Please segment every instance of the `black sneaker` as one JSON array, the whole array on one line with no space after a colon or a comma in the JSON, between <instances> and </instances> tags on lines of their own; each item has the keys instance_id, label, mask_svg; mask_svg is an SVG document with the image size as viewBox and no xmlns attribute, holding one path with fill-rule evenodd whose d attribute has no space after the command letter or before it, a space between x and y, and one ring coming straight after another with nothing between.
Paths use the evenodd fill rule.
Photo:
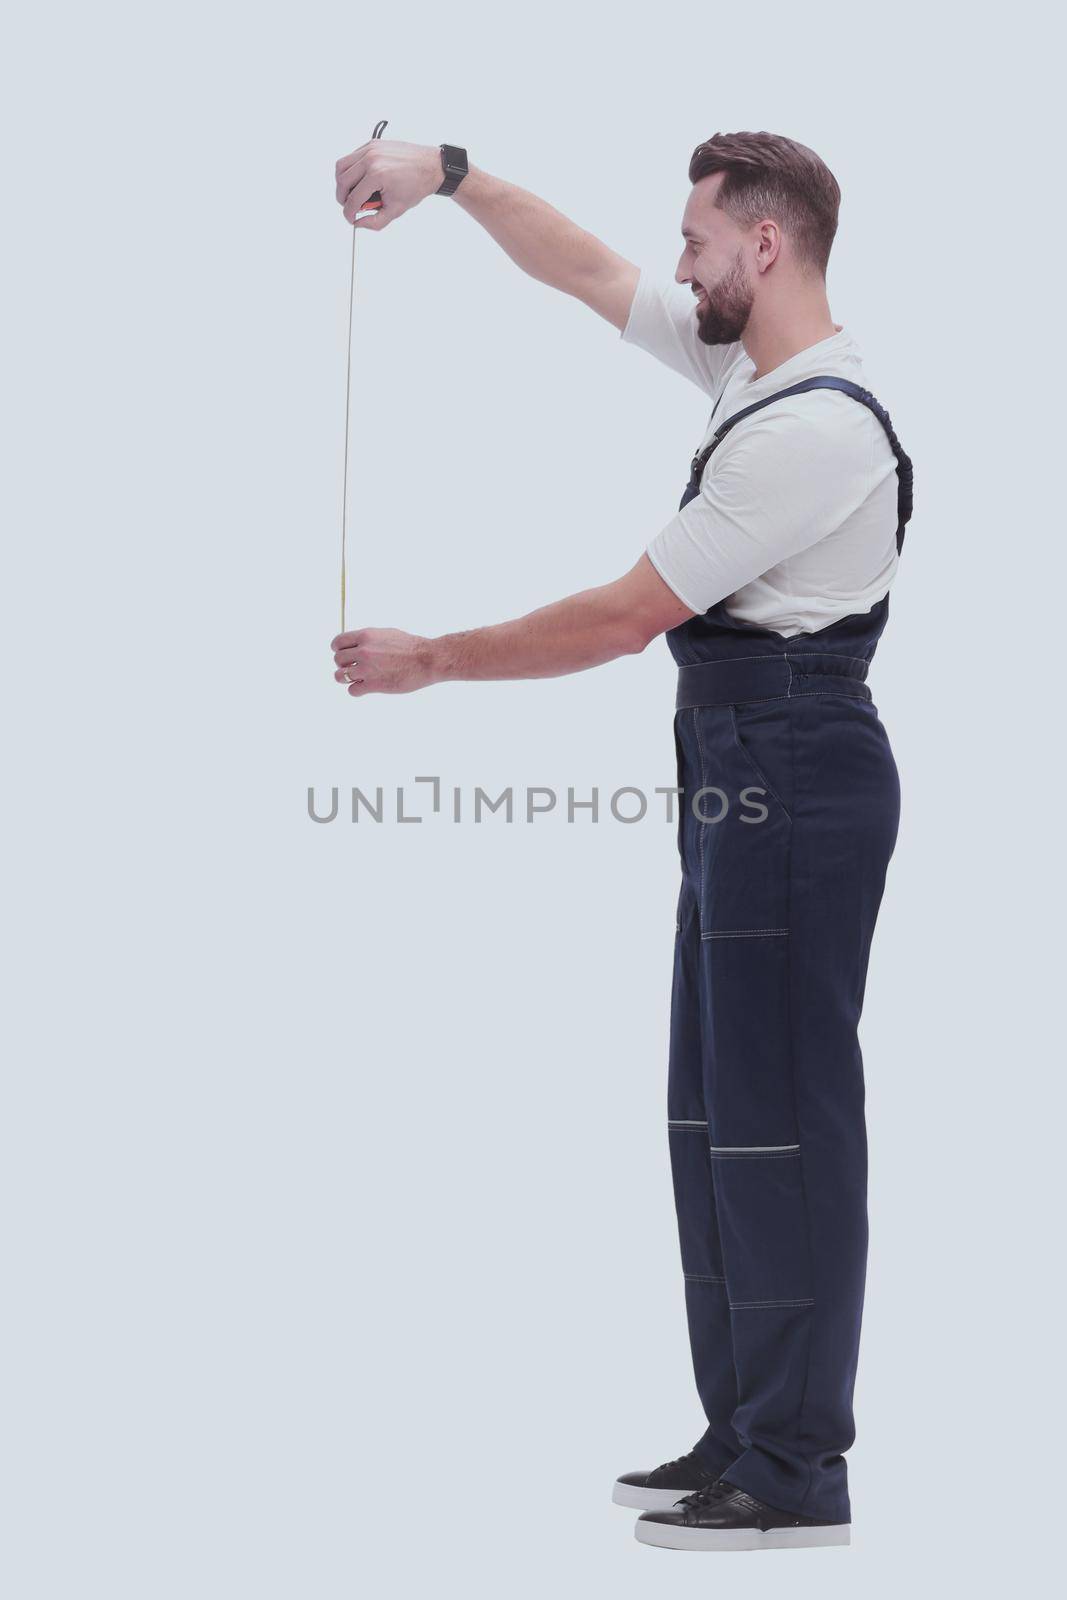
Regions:
<instances>
[{"instance_id":1,"label":"black sneaker","mask_svg":"<svg viewBox=\"0 0 1067 1600\"><path fill-rule=\"evenodd\" d=\"M658 1510L676 1505L683 1497L711 1487L719 1475L701 1464L693 1450L681 1457L663 1464L650 1471L629 1473L621 1476L615 1482L612 1499L616 1504L638 1510Z\"/></svg>"},{"instance_id":2,"label":"black sneaker","mask_svg":"<svg viewBox=\"0 0 1067 1600\"><path fill-rule=\"evenodd\" d=\"M761 1502L722 1479L715 1485L684 1498L673 1511L653 1511L639 1517L634 1531L640 1542L673 1549L718 1551L793 1548L850 1544L850 1523L829 1523L777 1510Z\"/></svg>"}]
</instances>

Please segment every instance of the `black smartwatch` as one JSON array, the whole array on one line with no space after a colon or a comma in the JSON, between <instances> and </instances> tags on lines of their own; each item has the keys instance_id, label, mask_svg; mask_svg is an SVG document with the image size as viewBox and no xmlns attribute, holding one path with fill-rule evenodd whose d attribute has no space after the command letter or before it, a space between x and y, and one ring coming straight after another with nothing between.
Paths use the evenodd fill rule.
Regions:
<instances>
[{"instance_id":1,"label":"black smartwatch","mask_svg":"<svg viewBox=\"0 0 1067 1600\"><path fill-rule=\"evenodd\" d=\"M468 172L467 154L465 149L447 144L442 144L440 148L444 180L435 193L446 196L454 194L459 185Z\"/></svg>"}]
</instances>

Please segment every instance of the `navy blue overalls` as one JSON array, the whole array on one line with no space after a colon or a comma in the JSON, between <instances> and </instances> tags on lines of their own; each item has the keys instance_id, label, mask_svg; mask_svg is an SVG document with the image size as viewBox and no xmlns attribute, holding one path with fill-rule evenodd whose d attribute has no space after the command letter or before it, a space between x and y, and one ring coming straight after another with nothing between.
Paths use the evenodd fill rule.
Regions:
<instances>
[{"instance_id":1,"label":"navy blue overalls","mask_svg":"<svg viewBox=\"0 0 1067 1600\"><path fill-rule=\"evenodd\" d=\"M695 1449L710 1468L772 1507L838 1523L850 1520L844 1453L855 1438L852 1409L866 1265L866 1144L862 1063L857 1034L872 936L898 823L899 789L891 748L864 679L889 612L887 596L867 612L793 639L731 619L723 602L666 634L679 671L675 732L679 766L682 879L674 960L668 1098L669 1136L690 1336L697 1386L709 1427ZM694 460L682 506L697 494L708 457L738 420L788 394L829 387L870 408L882 424L898 461L898 550L911 509L911 466L877 400L847 380L822 376L799 383L728 418Z\"/></svg>"}]
</instances>

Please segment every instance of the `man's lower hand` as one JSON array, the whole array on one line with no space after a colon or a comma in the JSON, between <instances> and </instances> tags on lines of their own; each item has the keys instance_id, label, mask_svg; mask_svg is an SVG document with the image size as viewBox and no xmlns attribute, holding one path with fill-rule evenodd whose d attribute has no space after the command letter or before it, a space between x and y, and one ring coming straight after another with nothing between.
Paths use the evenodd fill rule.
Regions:
<instances>
[{"instance_id":1,"label":"man's lower hand","mask_svg":"<svg viewBox=\"0 0 1067 1600\"><path fill-rule=\"evenodd\" d=\"M411 692L439 681L441 677L435 658L434 641L393 629L360 629L345 632L334 638L331 645L334 655L336 681L347 685L349 694L357 697L372 693L398 694Z\"/></svg>"}]
</instances>

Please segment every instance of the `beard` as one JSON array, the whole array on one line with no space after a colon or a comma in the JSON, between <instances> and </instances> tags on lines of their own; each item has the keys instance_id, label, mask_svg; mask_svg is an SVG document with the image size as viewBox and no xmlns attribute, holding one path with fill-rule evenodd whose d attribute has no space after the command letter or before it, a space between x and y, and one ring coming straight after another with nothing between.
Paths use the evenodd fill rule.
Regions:
<instances>
[{"instance_id":1,"label":"beard","mask_svg":"<svg viewBox=\"0 0 1067 1600\"><path fill-rule=\"evenodd\" d=\"M739 250L733 264L713 288L707 288L707 301L703 309L697 308L698 335L705 344L713 346L734 343L740 340L750 317L755 294L747 282L742 254Z\"/></svg>"}]
</instances>

